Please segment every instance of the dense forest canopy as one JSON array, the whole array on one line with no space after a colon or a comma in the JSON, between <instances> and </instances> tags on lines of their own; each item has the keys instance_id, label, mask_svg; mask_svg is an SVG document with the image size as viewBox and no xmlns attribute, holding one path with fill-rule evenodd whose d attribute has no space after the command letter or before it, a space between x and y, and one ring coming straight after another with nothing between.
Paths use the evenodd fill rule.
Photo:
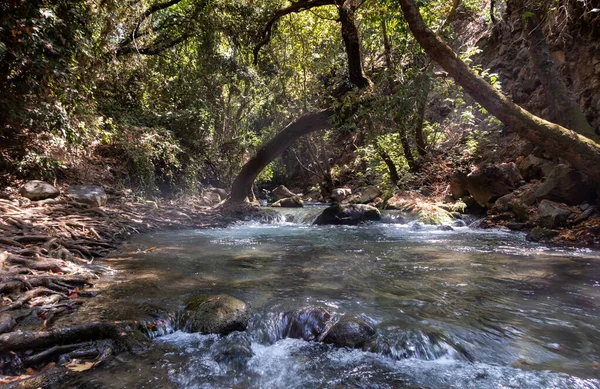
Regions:
<instances>
[{"instance_id":1,"label":"dense forest canopy","mask_svg":"<svg viewBox=\"0 0 600 389\"><path fill-rule=\"evenodd\" d=\"M498 23L523 23L553 38L578 27L590 39L597 35L597 9L588 1L558 1L554 4L526 0L509 2L482 0L445 1L339 0L183 0L89 1L11 0L0 4L0 129L3 181L31 177L75 179L81 181L106 179L136 187L143 194L174 194L198 190L198 184L229 188L242 167L259 148L294 120L327 110L326 121L312 127L325 130L299 138L290 149L285 145L281 158L264 160L267 169L260 169L257 183L287 183L305 190L318 187L324 194L350 179L392 188L422 181L426 170L429 175L445 174L438 161L442 159L465 163L507 128L462 90L460 76L437 66L436 48L418 44L410 30L416 28L407 7L418 6L429 31L439 35L490 88L479 92L484 96L503 88L501 76L473 60L482 50L475 44ZM567 153L597 158L596 117L585 113L570 94L571 105L555 104L569 109L544 117L589 138L573 139ZM543 144L559 150L570 135L557 132L555 144ZM510 127L518 127L515 121L492 112ZM435 103L442 108L430 113L426 107ZM550 85L555 96L562 85ZM528 140L545 138L537 133ZM456 24L469 27L458 31ZM449 59L450 53L437 54Z\"/></svg>"}]
</instances>

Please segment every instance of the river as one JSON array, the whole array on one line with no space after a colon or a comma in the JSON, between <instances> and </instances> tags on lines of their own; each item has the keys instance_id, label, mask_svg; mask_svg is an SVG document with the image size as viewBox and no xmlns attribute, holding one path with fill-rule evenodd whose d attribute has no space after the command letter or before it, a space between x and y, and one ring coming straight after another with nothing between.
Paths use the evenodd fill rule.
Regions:
<instances>
[{"instance_id":1,"label":"river","mask_svg":"<svg viewBox=\"0 0 600 389\"><path fill-rule=\"evenodd\" d=\"M153 319L182 309L184 299L191 295L229 294L246 302L252 312L249 326L246 332L223 336L188 333L175 329L153 339L150 349L140 355L121 354L64 387L95 388L549 388L600 388L600 252L583 249L549 247L525 241L524 234L500 230L482 230L459 226L445 232L433 226L398 223L391 214L383 219L389 222L359 226L313 226L308 223L316 214L315 209L285 211L289 217L268 224L251 221L220 229L162 232L136 236L104 263L114 269L100 295L83 306L77 315L88 320ZM279 338L273 329L281 312L314 305L338 314L356 315L376 328L376 338L362 349L344 349L316 342Z\"/></svg>"}]
</instances>

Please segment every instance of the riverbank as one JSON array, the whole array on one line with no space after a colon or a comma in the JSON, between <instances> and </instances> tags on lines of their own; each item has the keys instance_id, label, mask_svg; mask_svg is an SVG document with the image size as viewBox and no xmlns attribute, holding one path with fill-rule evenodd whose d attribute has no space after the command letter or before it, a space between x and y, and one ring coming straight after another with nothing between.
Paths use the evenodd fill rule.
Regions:
<instances>
[{"instance_id":1,"label":"riverbank","mask_svg":"<svg viewBox=\"0 0 600 389\"><path fill-rule=\"evenodd\" d=\"M69 335L40 347L30 347L47 354L24 357L14 353L10 343L16 339L25 337L23 330L36 337L50 333L56 319L75 310L89 298L95 297L94 284L108 269L96 264L95 260L108 254L120 243L137 234L158 230L211 228L227 225L229 219L220 215L210 207L201 204L201 199L189 198L177 201L162 200L139 202L126 197L112 196L105 206L99 207L77 202L64 196L49 200L35 201L0 199L0 291L3 301L0 310L0 367L1 373L0 384L29 378L36 375L40 368L47 367L44 362L64 353L71 353L84 346L76 335L69 341ZM71 345L61 350L54 347L66 344ZM91 328L92 333L102 327L99 323L97 328Z\"/></svg>"}]
</instances>

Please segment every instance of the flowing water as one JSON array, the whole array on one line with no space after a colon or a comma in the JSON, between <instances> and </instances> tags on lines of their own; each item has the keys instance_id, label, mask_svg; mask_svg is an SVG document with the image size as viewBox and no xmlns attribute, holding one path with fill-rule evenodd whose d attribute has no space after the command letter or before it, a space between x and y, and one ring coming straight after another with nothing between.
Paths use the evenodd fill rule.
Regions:
<instances>
[{"instance_id":1,"label":"flowing water","mask_svg":"<svg viewBox=\"0 0 600 389\"><path fill-rule=\"evenodd\" d=\"M221 229L164 232L137 236L106 262L115 270L102 293L79 310L85 319L148 319L181 310L186 296L226 293L245 301L252 310L248 330L226 336L204 335L173 330L153 339L151 349L141 355L122 355L68 385L87 388L600 388L600 252L548 247L527 242L522 234L499 230L479 230L461 226L445 232L433 227L402 223L394 214L385 216L388 222L361 226L313 226L308 224L319 210L286 210L287 219L269 224L247 222ZM375 339L362 349L339 348L316 342L282 338L277 331L279 313L308 306L321 306L334 313L358 316L372 325L377 331Z\"/></svg>"}]
</instances>

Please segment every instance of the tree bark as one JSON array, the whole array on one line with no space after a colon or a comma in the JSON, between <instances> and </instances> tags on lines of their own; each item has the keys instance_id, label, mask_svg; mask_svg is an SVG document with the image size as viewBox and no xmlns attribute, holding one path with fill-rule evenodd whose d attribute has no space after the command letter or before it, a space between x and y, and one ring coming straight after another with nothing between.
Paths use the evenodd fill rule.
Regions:
<instances>
[{"instance_id":1,"label":"tree bark","mask_svg":"<svg viewBox=\"0 0 600 389\"><path fill-rule=\"evenodd\" d=\"M375 146L378 154L382 160L383 160L387 167L390 175L390 180L393 185L397 187L400 179L398 173L397 169L394 162L390 156L380 145L376 143Z\"/></svg>"},{"instance_id":2,"label":"tree bark","mask_svg":"<svg viewBox=\"0 0 600 389\"><path fill-rule=\"evenodd\" d=\"M506 125L516 131L523 137L547 151L563 158L596 182L600 182L600 147L596 142L599 137L587 138L573 131L535 116L512 102L489 84L482 78L473 73L469 68L443 40L426 26L419 12L414 0L399 0L406 19L413 34L429 56L437 62L468 93L481 105Z\"/></svg>"},{"instance_id":3,"label":"tree bark","mask_svg":"<svg viewBox=\"0 0 600 389\"><path fill-rule=\"evenodd\" d=\"M542 84L544 90L546 101L551 109L550 111L552 116L547 118L549 120L592 139L596 136L592 127L588 122L580 107L576 102L574 97L567 87L565 82L554 59L551 54L540 21L537 17L533 16L526 19L526 26L527 36L530 46L529 51L537 74Z\"/></svg>"},{"instance_id":4,"label":"tree bark","mask_svg":"<svg viewBox=\"0 0 600 389\"><path fill-rule=\"evenodd\" d=\"M338 12L342 28L342 36L344 43L348 61L349 80L360 89L368 86L368 80L364 77L362 69L359 34L355 22L356 0L345 0L338 8Z\"/></svg>"},{"instance_id":5,"label":"tree bark","mask_svg":"<svg viewBox=\"0 0 600 389\"><path fill-rule=\"evenodd\" d=\"M300 137L316 131L328 128L329 126L328 119L333 115L333 111L329 110L324 110L319 112L307 114L303 116L291 123L274 137L260 148L255 156L245 164L233 183L228 203L242 203L251 193L251 188L254 181L258 175L267 165L295 142Z\"/></svg>"},{"instance_id":6,"label":"tree bark","mask_svg":"<svg viewBox=\"0 0 600 389\"><path fill-rule=\"evenodd\" d=\"M415 172L418 171L418 165L413 156L412 153L409 140L405 129L402 124L398 124L399 126L400 141L403 149L404 155L408 165L411 172Z\"/></svg>"},{"instance_id":7,"label":"tree bark","mask_svg":"<svg viewBox=\"0 0 600 389\"><path fill-rule=\"evenodd\" d=\"M386 75L388 86L388 93L392 96L395 92L395 87L393 77L393 65L391 51L391 47L387 31L386 20L382 16L381 25L384 48L384 53L386 65L386 71L387 75Z\"/></svg>"},{"instance_id":8,"label":"tree bark","mask_svg":"<svg viewBox=\"0 0 600 389\"><path fill-rule=\"evenodd\" d=\"M427 106L427 99L429 95L430 82L427 81L424 89L421 93L417 102L417 109L416 116L414 134L415 132L415 139L418 153L421 157L425 157L427 153L426 148L426 144L423 131L424 124L425 118L425 114Z\"/></svg>"}]
</instances>

